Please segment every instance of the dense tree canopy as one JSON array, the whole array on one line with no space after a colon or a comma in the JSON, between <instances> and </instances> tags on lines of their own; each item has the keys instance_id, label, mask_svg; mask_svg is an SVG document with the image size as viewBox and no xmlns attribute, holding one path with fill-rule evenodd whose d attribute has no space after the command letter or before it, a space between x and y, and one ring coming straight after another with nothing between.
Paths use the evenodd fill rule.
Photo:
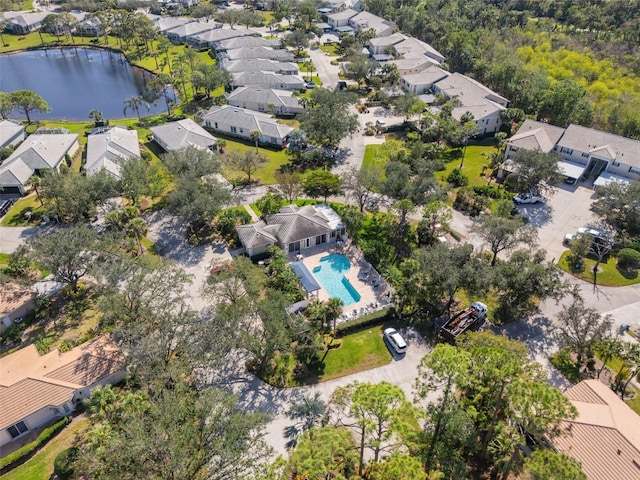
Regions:
<instances>
[{"instance_id":1,"label":"dense tree canopy","mask_svg":"<svg viewBox=\"0 0 640 480\"><path fill-rule=\"evenodd\" d=\"M299 118L302 128L310 141L318 145L326 145L334 148L343 138L356 132L359 125L357 114L350 113L349 107L356 102L357 98L350 93L338 91L332 91L322 88L315 88L306 102L306 108Z\"/></svg>"}]
</instances>

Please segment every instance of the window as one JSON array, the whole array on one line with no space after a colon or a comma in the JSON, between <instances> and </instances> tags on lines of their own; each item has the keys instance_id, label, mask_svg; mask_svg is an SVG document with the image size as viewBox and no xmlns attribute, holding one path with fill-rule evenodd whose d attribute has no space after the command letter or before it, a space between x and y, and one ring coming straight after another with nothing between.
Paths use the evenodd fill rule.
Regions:
<instances>
[{"instance_id":1,"label":"window","mask_svg":"<svg viewBox=\"0 0 640 480\"><path fill-rule=\"evenodd\" d=\"M310 248L311 244L311 242L310 238L308 238L304 240L305 248Z\"/></svg>"},{"instance_id":2,"label":"window","mask_svg":"<svg viewBox=\"0 0 640 480\"><path fill-rule=\"evenodd\" d=\"M215 122L215 129L218 129L218 124L219 123Z\"/></svg>"},{"instance_id":3,"label":"window","mask_svg":"<svg viewBox=\"0 0 640 480\"><path fill-rule=\"evenodd\" d=\"M589 153L585 152L583 152L582 155L582 157L587 158L589 157Z\"/></svg>"},{"instance_id":4,"label":"window","mask_svg":"<svg viewBox=\"0 0 640 480\"><path fill-rule=\"evenodd\" d=\"M627 170L631 173L640 174L640 168L629 167L629 170Z\"/></svg>"},{"instance_id":5,"label":"window","mask_svg":"<svg viewBox=\"0 0 640 480\"><path fill-rule=\"evenodd\" d=\"M244 133L243 129L241 127L240 132L240 133Z\"/></svg>"},{"instance_id":6,"label":"window","mask_svg":"<svg viewBox=\"0 0 640 480\"><path fill-rule=\"evenodd\" d=\"M59 408L55 407L52 408L52 409L55 414L58 415L60 412Z\"/></svg>"},{"instance_id":7,"label":"window","mask_svg":"<svg viewBox=\"0 0 640 480\"><path fill-rule=\"evenodd\" d=\"M63 406L65 413L70 413L70 409L66 403Z\"/></svg>"},{"instance_id":8,"label":"window","mask_svg":"<svg viewBox=\"0 0 640 480\"><path fill-rule=\"evenodd\" d=\"M237 130L235 126L231 126L230 129L231 132L233 133L237 133Z\"/></svg>"},{"instance_id":9,"label":"window","mask_svg":"<svg viewBox=\"0 0 640 480\"><path fill-rule=\"evenodd\" d=\"M620 163L615 161L613 161L612 164L614 167L619 167L620 165Z\"/></svg>"},{"instance_id":10,"label":"window","mask_svg":"<svg viewBox=\"0 0 640 480\"><path fill-rule=\"evenodd\" d=\"M210 122L208 120L207 122L206 120L205 125L210 128L211 126Z\"/></svg>"},{"instance_id":11,"label":"window","mask_svg":"<svg viewBox=\"0 0 640 480\"><path fill-rule=\"evenodd\" d=\"M11 426L7 429L12 438L15 438L29 430L28 429L23 421L21 421Z\"/></svg>"}]
</instances>

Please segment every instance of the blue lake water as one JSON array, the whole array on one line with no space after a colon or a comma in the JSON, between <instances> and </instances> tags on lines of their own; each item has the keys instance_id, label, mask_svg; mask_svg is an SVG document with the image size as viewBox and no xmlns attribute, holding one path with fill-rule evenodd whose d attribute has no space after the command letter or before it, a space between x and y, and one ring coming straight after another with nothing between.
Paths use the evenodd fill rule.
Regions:
<instances>
[{"instance_id":1,"label":"blue lake water","mask_svg":"<svg viewBox=\"0 0 640 480\"><path fill-rule=\"evenodd\" d=\"M105 50L82 48L72 48L31 51L0 55L0 91L31 90L39 94L50 105L51 113L32 113L32 119L89 120L88 113L94 109L101 111L105 119L113 119L136 116L135 111L129 110L124 114L124 101L130 97L140 95L144 92L146 79L152 75L144 70L131 66L123 55ZM155 105L149 104L150 109L140 108L141 117L157 114L166 111L165 101L161 100ZM26 118L16 110L10 115L15 118Z\"/></svg>"},{"instance_id":2,"label":"blue lake water","mask_svg":"<svg viewBox=\"0 0 640 480\"><path fill-rule=\"evenodd\" d=\"M322 286L327 292L331 298L340 298L345 306L347 306L360 301L361 296L345 276L351 267L350 261L345 256L338 254L334 254L320 258L320 266L315 267L313 270L314 275Z\"/></svg>"}]
</instances>

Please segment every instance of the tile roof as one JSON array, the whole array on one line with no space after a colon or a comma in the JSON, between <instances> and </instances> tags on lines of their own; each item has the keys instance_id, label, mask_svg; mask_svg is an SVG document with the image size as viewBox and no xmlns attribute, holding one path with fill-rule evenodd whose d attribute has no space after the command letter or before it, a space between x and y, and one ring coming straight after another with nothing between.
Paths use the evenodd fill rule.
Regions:
<instances>
[{"instance_id":1,"label":"tile roof","mask_svg":"<svg viewBox=\"0 0 640 480\"><path fill-rule=\"evenodd\" d=\"M120 168L121 162L134 157L140 159L140 150L137 130L128 130L124 128L115 126L104 133L91 135L88 136L85 170L89 174L93 174L102 169L106 170L116 177L120 178Z\"/></svg>"},{"instance_id":2,"label":"tile roof","mask_svg":"<svg viewBox=\"0 0 640 480\"><path fill-rule=\"evenodd\" d=\"M193 146L204 148L209 148L217 143L216 138L191 119L184 119L178 121L156 126L150 128L154 136L161 140L169 151L177 150Z\"/></svg>"},{"instance_id":3,"label":"tile roof","mask_svg":"<svg viewBox=\"0 0 640 480\"><path fill-rule=\"evenodd\" d=\"M63 404L71 399L76 389L74 386L53 383L37 379L26 378L10 387L0 388L0 404L2 408L0 412L0 431L43 408L49 406L58 406Z\"/></svg>"},{"instance_id":4,"label":"tile roof","mask_svg":"<svg viewBox=\"0 0 640 480\"><path fill-rule=\"evenodd\" d=\"M7 163L17 158L20 158L33 169L37 169L56 168L64 158L65 155L78 140L78 134L42 134L34 133L25 139L5 162Z\"/></svg>"},{"instance_id":5,"label":"tile roof","mask_svg":"<svg viewBox=\"0 0 640 480\"><path fill-rule=\"evenodd\" d=\"M521 148L529 150L536 150L547 153L552 151L556 143L561 137L565 131L563 128L532 120L527 119L509 141L509 143Z\"/></svg>"},{"instance_id":6,"label":"tile roof","mask_svg":"<svg viewBox=\"0 0 640 480\"><path fill-rule=\"evenodd\" d=\"M35 297L36 293L33 289L25 287L14 282L8 282L0 285L0 319L11 314L27 302Z\"/></svg>"},{"instance_id":7,"label":"tile roof","mask_svg":"<svg viewBox=\"0 0 640 480\"><path fill-rule=\"evenodd\" d=\"M56 350L40 356L33 344L0 359L0 430L47 406L59 406L70 400L78 389L85 388L110 375L120 371L124 368L124 359L119 350L109 337L102 336L92 340L63 353Z\"/></svg>"},{"instance_id":8,"label":"tile roof","mask_svg":"<svg viewBox=\"0 0 640 480\"><path fill-rule=\"evenodd\" d=\"M624 480L640 479L640 417L628 406L607 386L596 380L586 380L567 390L566 395L578 411L578 416L575 420L565 421L563 426L568 429L568 433L554 440L554 445L558 450L571 456L581 462L583 470L590 480Z\"/></svg>"},{"instance_id":9,"label":"tile roof","mask_svg":"<svg viewBox=\"0 0 640 480\"><path fill-rule=\"evenodd\" d=\"M640 141L631 139L589 128L571 124L566 129L563 136L558 142L558 146L568 148L582 152L587 152L605 159L612 159L633 166L640 167Z\"/></svg>"}]
</instances>

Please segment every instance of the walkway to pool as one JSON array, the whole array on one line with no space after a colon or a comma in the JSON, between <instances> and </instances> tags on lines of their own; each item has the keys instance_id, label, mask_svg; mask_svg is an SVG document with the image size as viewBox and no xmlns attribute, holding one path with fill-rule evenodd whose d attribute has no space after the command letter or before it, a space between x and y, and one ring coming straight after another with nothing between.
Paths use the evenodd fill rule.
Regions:
<instances>
[{"instance_id":1,"label":"walkway to pool","mask_svg":"<svg viewBox=\"0 0 640 480\"><path fill-rule=\"evenodd\" d=\"M390 303L390 297L391 289L384 279L365 261L361 252L353 246L338 246L334 244L327 244L303 250L299 253L289 254L289 261L302 261L309 271L313 272L314 268L320 266L321 258L334 254L340 254L346 256L351 264L351 268L344 275L360 295L360 300L343 308L343 314L337 323L340 323L367 314L385 307ZM326 301L330 298L325 288L320 288L317 298L322 301Z\"/></svg>"}]
</instances>

